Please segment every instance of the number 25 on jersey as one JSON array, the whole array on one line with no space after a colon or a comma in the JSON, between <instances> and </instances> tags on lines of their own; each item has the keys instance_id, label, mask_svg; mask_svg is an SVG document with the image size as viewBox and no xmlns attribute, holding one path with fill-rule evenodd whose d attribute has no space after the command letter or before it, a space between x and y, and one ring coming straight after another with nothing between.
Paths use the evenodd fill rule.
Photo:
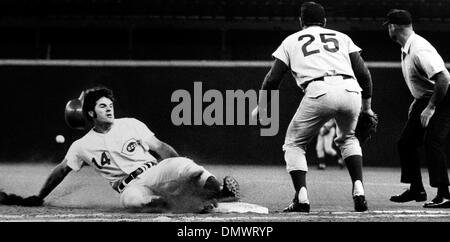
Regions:
<instances>
[{"instance_id":1,"label":"number 25 on jersey","mask_svg":"<svg viewBox=\"0 0 450 242\"><path fill-rule=\"evenodd\" d=\"M339 49L339 43L337 39L332 36L336 36L336 34L334 33L321 33L320 36L320 40L323 44L323 49L326 51L331 52L333 53L338 51ZM307 34L299 36L298 41L300 42L304 40L306 40L303 44L301 48L304 56L305 57L319 53L320 53L320 49L316 49L312 47L308 46L310 45L316 40L315 36L314 36L310 34Z\"/></svg>"}]
</instances>

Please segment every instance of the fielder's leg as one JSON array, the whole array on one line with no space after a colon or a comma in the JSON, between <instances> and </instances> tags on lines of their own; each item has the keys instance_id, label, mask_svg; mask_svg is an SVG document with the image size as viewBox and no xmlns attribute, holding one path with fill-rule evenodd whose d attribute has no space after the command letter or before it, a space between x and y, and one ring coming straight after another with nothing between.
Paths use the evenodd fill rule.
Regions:
<instances>
[{"instance_id":1,"label":"fielder's leg","mask_svg":"<svg viewBox=\"0 0 450 242\"><path fill-rule=\"evenodd\" d=\"M322 170L326 169L325 154L324 140L324 136L320 134L317 137L316 147L316 151L318 160L318 169Z\"/></svg>"},{"instance_id":2,"label":"fielder's leg","mask_svg":"<svg viewBox=\"0 0 450 242\"><path fill-rule=\"evenodd\" d=\"M304 98L303 98L297 111L290 123L286 133L285 142L283 146L285 153L284 157L286 162L286 168L291 177L294 186L295 192L294 198L292 202L288 207L283 210L286 212L310 212L310 203L307 195L306 176L308 169L305 154L307 145L313 137L317 136L321 127L331 118L326 92L315 86L314 81L308 88Z\"/></svg>"},{"instance_id":3,"label":"fielder's leg","mask_svg":"<svg viewBox=\"0 0 450 242\"><path fill-rule=\"evenodd\" d=\"M300 148L293 148L286 148L285 153L285 159L287 166L287 170L291 177L293 184L295 192L294 198L292 202L288 207L283 210L285 212L310 212L310 204L307 193L306 178L306 174L308 169L304 150Z\"/></svg>"},{"instance_id":4,"label":"fielder's leg","mask_svg":"<svg viewBox=\"0 0 450 242\"><path fill-rule=\"evenodd\" d=\"M333 146L333 142L335 137L336 132L334 127L333 126L325 136L324 134L324 147L325 153L333 157L337 155L337 151L335 150Z\"/></svg>"},{"instance_id":5,"label":"fielder's leg","mask_svg":"<svg viewBox=\"0 0 450 242\"><path fill-rule=\"evenodd\" d=\"M360 94L350 92L342 96L346 98L346 109L341 112L335 117L337 128L337 137L335 141L338 147L340 148L342 157L348 169L352 183L352 194L354 202L354 207L357 212L362 212L368 210L363 184L362 157L362 151L358 140L355 136L355 130L357 123L359 112L361 104Z\"/></svg>"}]
</instances>

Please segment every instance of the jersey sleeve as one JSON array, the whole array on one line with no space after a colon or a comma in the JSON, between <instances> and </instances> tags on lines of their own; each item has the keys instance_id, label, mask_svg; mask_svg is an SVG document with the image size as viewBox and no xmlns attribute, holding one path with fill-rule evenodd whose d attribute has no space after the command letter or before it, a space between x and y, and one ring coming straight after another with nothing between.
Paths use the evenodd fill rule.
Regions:
<instances>
[{"instance_id":1,"label":"jersey sleeve","mask_svg":"<svg viewBox=\"0 0 450 242\"><path fill-rule=\"evenodd\" d=\"M420 50L416 52L414 60L416 65L427 75L427 78L430 78L436 74L446 69L445 64L442 58L437 52L430 50L424 49L426 50Z\"/></svg>"},{"instance_id":2,"label":"jersey sleeve","mask_svg":"<svg viewBox=\"0 0 450 242\"><path fill-rule=\"evenodd\" d=\"M84 162L81 158L80 160L79 152L80 148L77 142L74 142L70 147L67 153L66 152L65 160L67 160L67 164L71 169L75 171L79 171L83 165L84 163Z\"/></svg>"},{"instance_id":3,"label":"jersey sleeve","mask_svg":"<svg viewBox=\"0 0 450 242\"><path fill-rule=\"evenodd\" d=\"M273 57L278 59L285 63L288 67L290 66L290 62L289 55L287 48L287 39L281 43L281 44L272 54Z\"/></svg>"},{"instance_id":4,"label":"jersey sleeve","mask_svg":"<svg viewBox=\"0 0 450 242\"><path fill-rule=\"evenodd\" d=\"M362 49L356 45L350 37L346 36L346 37L348 44L348 49L349 53L359 52L363 50Z\"/></svg>"}]
</instances>

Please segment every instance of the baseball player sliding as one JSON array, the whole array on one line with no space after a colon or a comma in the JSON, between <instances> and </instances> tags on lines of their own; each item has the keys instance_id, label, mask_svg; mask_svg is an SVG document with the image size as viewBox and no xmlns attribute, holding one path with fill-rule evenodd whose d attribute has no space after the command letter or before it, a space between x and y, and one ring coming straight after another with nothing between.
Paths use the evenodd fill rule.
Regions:
<instances>
[{"instance_id":1,"label":"baseball player sliding","mask_svg":"<svg viewBox=\"0 0 450 242\"><path fill-rule=\"evenodd\" d=\"M120 203L127 208L149 209L159 211L169 209L177 211L200 212L213 207L217 201L237 201L239 196L239 185L235 179L229 176L225 177L222 186L215 176L204 168L188 158L180 157L172 147L158 139L154 134L145 124L135 118L125 118L115 119L114 112L114 98L111 89L100 87L87 90L84 95L82 103L82 112L94 127L83 137L75 141L70 147L63 161L55 167L45 182L38 195L24 199L26 205L40 205L45 197L73 170L78 171L86 164L91 166L101 175L108 180L113 189L120 193ZM73 117L65 117L70 121Z\"/></svg>"},{"instance_id":2,"label":"baseball player sliding","mask_svg":"<svg viewBox=\"0 0 450 242\"><path fill-rule=\"evenodd\" d=\"M310 202L307 195L306 176L308 169L305 153L307 145L318 133L321 127L329 120L335 118L337 127L337 137L335 141L340 150L351 177L352 183L352 192L355 211L362 212L368 209L363 186L362 157L362 151L358 140L355 136L355 129L360 111L373 114L371 107L372 83L370 73L359 53L361 49L345 34L325 28L326 21L324 7L314 2L302 3L300 19L302 30L287 37L273 54L275 60L262 85L262 90L277 90L283 78L284 73L290 70L298 85L305 93L299 107L288 128L283 147L287 170L291 177L295 189L295 193L292 203L283 211L288 212L310 212ZM267 111L264 102L260 102L258 107L253 110L252 114L255 119L258 113ZM268 100L265 92L260 92L260 100Z\"/></svg>"}]
</instances>

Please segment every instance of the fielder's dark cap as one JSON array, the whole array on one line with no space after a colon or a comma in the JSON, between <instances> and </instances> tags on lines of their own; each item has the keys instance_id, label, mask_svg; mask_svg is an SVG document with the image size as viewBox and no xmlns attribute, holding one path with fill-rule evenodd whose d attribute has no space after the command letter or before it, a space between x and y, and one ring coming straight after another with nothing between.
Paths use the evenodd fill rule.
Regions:
<instances>
[{"instance_id":1,"label":"fielder's dark cap","mask_svg":"<svg viewBox=\"0 0 450 242\"><path fill-rule=\"evenodd\" d=\"M386 20L383 24L384 25L392 24L403 25L408 25L412 24L412 19L411 14L406 10L396 9L392 9L387 13Z\"/></svg>"},{"instance_id":2,"label":"fielder's dark cap","mask_svg":"<svg viewBox=\"0 0 450 242\"><path fill-rule=\"evenodd\" d=\"M311 25L324 25L325 23L325 11L322 5L319 4L315 2L306 2L301 5L301 11L300 16L303 23L303 24L308 26Z\"/></svg>"}]
</instances>

